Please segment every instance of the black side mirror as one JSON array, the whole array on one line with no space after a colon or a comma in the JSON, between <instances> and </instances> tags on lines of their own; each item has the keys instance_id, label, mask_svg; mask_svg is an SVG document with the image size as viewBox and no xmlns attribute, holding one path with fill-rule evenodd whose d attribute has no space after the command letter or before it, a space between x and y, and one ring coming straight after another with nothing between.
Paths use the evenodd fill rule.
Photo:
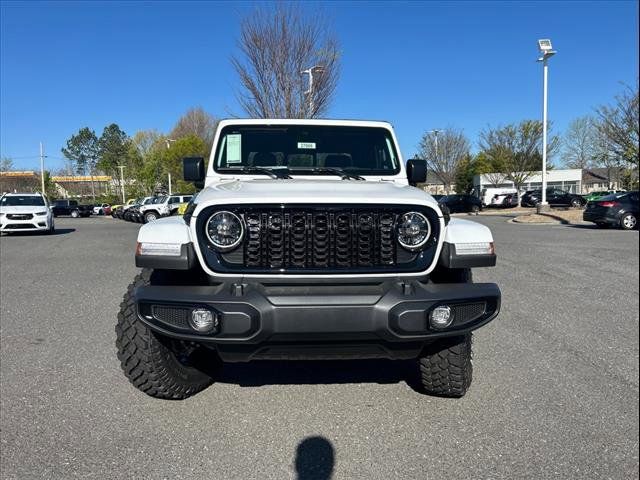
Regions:
<instances>
[{"instance_id":1,"label":"black side mirror","mask_svg":"<svg viewBox=\"0 0 640 480\"><path fill-rule=\"evenodd\" d=\"M189 157L183 159L183 176L184 180L190 182L194 183L197 188L202 188L204 184L205 174L205 163L204 158L200 157Z\"/></svg>"},{"instance_id":2,"label":"black side mirror","mask_svg":"<svg viewBox=\"0 0 640 480\"><path fill-rule=\"evenodd\" d=\"M426 181L427 171L427 165L425 160L415 158L407 161L406 167L407 169L407 177L408 181L411 186L415 186L419 183L423 183Z\"/></svg>"}]
</instances>

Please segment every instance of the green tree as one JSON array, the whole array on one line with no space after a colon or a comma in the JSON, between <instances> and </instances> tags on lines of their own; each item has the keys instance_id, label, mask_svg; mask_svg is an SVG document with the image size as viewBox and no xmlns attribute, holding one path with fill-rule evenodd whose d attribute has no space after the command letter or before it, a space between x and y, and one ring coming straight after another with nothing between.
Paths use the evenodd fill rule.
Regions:
<instances>
[{"instance_id":1,"label":"green tree","mask_svg":"<svg viewBox=\"0 0 640 480\"><path fill-rule=\"evenodd\" d=\"M93 179L98 158L99 151L98 144L98 140L95 132L87 127L79 129L77 134L71 136L67 142L67 147L61 149L62 154L71 161L74 166L77 173L83 175L89 174L91 178L92 198L95 203L95 189Z\"/></svg>"},{"instance_id":2,"label":"green tree","mask_svg":"<svg viewBox=\"0 0 640 480\"><path fill-rule=\"evenodd\" d=\"M118 173L118 165L122 165L126 160L129 149L129 145L130 141L125 132L121 130L117 124L114 123L104 128L103 132L97 143L99 160L97 164L98 168L108 174L115 175Z\"/></svg>"},{"instance_id":3,"label":"green tree","mask_svg":"<svg viewBox=\"0 0 640 480\"><path fill-rule=\"evenodd\" d=\"M474 188L473 179L476 174L474 158L471 154L468 154L460 160L457 166L455 174L455 191L460 194L463 193L468 193Z\"/></svg>"}]
</instances>

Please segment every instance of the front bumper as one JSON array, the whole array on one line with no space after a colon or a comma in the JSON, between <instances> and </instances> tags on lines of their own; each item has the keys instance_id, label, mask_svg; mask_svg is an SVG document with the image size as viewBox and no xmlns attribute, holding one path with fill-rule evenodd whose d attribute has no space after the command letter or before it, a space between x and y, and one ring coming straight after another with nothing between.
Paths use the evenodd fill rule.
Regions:
<instances>
[{"instance_id":1,"label":"front bumper","mask_svg":"<svg viewBox=\"0 0 640 480\"><path fill-rule=\"evenodd\" d=\"M138 318L155 331L172 338L203 343L215 349L224 361L248 361L254 359L376 358L416 358L427 344L441 337L464 334L482 326L496 317L500 309L501 293L496 284L425 284L415 281L409 282L390 281L381 283L360 285L277 285L224 283L216 286L146 286L135 289ZM220 329L214 334L199 334L188 325L188 318L193 308L211 309L219 317ZM454 313L453 325L444 330L430 329L427 314L438 305L450 305Z\"/></svg>"},{"instance_id":2,"label":"front bumper","mask_svg":"<svg viewBox=\"0 0 640 480\"><path fill-rule=\"evenodd\" d=\"M0 218L0 232L21 232L45 231L49 230L51 219L47 216L34 216L30 219L24 220L9 219L5 217Z\"/></svg>"}]
</instances>

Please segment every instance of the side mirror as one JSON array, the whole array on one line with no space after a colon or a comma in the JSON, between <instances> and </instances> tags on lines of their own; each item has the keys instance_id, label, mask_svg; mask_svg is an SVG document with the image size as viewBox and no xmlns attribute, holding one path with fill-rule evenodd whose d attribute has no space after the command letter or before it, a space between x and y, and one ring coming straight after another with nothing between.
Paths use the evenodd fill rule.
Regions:
<instances>
[{"instance_id":1,"label":"side mirror","mask_svg":"<svg viewBox=\"0 0 640 480\"><path fill-rule=\"evenodd\" d=\"M185 181L194 183L198 188L202 188L205 177L205 165L204 158L200 157L189 157L183 159L183 177Z\"/></svg>"},{"instance_id":2,"label":"side mirror","mask_svg":"<svg viewBox=\"0 0 640 480\"><path fill-rule=\"evenodd\" d=\"M406 167L407 171L407 177L408 181L411 186L415 186L419 183L423 183L426 181L427 171L427 165L425 160L415 158L407 161Z\"/></svg>"}]
</instances>

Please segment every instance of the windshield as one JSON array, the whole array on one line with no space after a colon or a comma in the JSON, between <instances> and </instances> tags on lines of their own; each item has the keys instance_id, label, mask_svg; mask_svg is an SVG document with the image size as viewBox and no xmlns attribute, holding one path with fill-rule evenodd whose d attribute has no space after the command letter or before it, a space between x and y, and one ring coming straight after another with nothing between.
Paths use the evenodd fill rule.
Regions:
<instances>
[{"instance_id":1,"label":"windshield","mask_svg":"<svg viewBox=\"0 0 640 480\"><path fill-rule=\"evenodd\" d=\"M30 196L15 195L11 196L7 196L3 197L0 203L0 206L44 206L45 204L43 197L30 195Z\"/></svg>"},{"instance_id":2,"label":"windshield","mask_svg":"<svg viewBox=\"0 0 640 480\"><path fill-rule=\"evenodd\" d=\"M278 125L274 126L228 126L222 130L215 155L214 169L220 173L255 173L248 169L244 172L239 171L245 167L275 168L289 167L289 174L304 174L318 167L339 169L358 175L394 175L400 171L398 156L389 131L383 128L341 126Z\"/></svg>"}]
</instances>

